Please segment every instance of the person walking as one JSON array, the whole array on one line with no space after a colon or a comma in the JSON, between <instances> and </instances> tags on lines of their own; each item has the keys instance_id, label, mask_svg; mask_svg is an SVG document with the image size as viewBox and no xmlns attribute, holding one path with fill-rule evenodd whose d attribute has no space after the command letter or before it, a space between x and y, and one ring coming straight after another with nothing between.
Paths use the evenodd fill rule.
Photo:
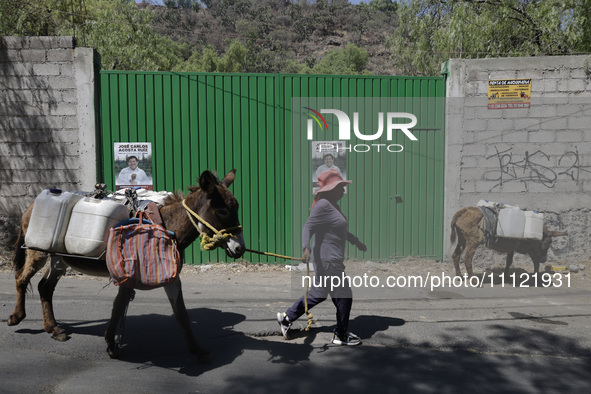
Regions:
<instances>
[{"instance_id":1,"label":"person walking","mask_svg":"<svg viewBox=\"0 0 591 394\"><path fill-rule=\"evenodd\" d=\"M349 180L344 180L335 168L321 173L318 178L320 188L316 192L310 215L302 230L303 260L307 264L312 254L316 275L311 281L307 299L309 309L322 302L330 295L333 303L336 308L336 317L337 323L331 343L352 346L361 344L361 339L349 330L349 321L352 304L352 293L350 281L343 280L345 276L344 255L347 240L364 253L367 249L366 245L348 231L348 221L337 204L344 194L344 185L353 182ZM297 301L285 312L277 312L277 319L283 336L289 340L289 330L293 322L305 313L305 300L303 296ZM331 278L335 276L339 278L340 286L334 288ZM314 236L314 246L310 248L310 239Z\"/></svg>"}]
</instances>

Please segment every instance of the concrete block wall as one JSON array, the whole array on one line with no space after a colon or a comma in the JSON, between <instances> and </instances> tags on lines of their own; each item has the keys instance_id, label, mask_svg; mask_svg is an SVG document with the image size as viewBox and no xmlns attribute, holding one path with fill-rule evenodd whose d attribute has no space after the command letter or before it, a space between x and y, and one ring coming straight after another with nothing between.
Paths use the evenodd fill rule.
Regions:
<instances>
[{"instance_id":1,"label":"concrete block wall","mask_svg":"<svg viewBox=\"0 0 591 394\"><path fill-rule=\"evenodd\" d=\"M569 236L556 238L549 254L549 262L579 263L589 260L591 254L586 247L591 237L589 225L591 207L591 56L562 56L555 57L508 58L473 60L449 60L448 65L447 93L448 99L446 133L447 138L446 157L446 258L450 259L453 248L449 240L451 217L462 207L475 206L481 198L544 212L548 228L569 232ZM531 107L519 109L488 109L488 79L531 79ZM475 257L476 263L504 262L504 256L482 249Z\"/></svg>"},{"instance_id":2,"label":"concrete block wall","mask_svg":"<svg viewBox=\"0 0 591 394\"><path fill-rule=\"evenodd\" d=\"M0 247L14 239L14 227L23 212L41 190L52 187L68 190L92 190L96 177L96 132L94 104L97 54L90 48L76 48L73 37L0 37L0 235Z\"/></svg>"},{"instance_id":3,"label":"concrete block wall","mask_svg":"<svg viewBox=\"0 0 591 394\"><path fill-rule=\"evenodd\" d=\"M550 256L551 261L579 262L588 260L587 244L591 236L591 69L589 56L559 57L511 58L449 61L447 85L445 225L446 258L450 258L453 249L449 241L449 224L454 213L462 207L476 204L481 198L545 212L549 228L569 231L569 237L555 240ZM95 87L98 80L98 54L90 48L77 48L73 37L0 37L0 251L11 247L21 214L43 188L58 187L67 190L92 190L96 179L96 134ZM487 105L488 79L523 79L532 79L532 103L529 109L488 110ZM503 257L481 249L482 258L476 255L477 262L503 261Z\"/></svg>"}]
</instances>

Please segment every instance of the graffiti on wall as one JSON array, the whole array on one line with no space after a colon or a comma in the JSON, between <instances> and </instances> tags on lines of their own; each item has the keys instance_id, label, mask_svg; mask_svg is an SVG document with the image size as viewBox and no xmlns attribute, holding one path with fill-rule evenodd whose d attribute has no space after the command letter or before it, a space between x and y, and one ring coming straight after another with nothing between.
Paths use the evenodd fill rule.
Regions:
<instances>
[{"instance_id":1,"label":"graffiti on wall","mask_svg":"<svg viewBox=\"0 0 591 394\"><path fill-rule=\"evenodd\" d=\"M512 147L500 152L495 146L496 154L487 157L487 159L496 158L499 164L499 170L487 174L487 180L499 182L493 186L490 191L497 189L510 182L521 182L527 191L530 184L540 184L551 189L555 187L558 180L566 179L574 182L578 185L580 181L581 177L591 173L591 166L586 166L582 165L577 147L572 151L567 151L560 156L555 167L552 164L551 157L542 150L538 150L532 153L526 151L523 156L514 153Z\"/></svg>"}]
</instances>

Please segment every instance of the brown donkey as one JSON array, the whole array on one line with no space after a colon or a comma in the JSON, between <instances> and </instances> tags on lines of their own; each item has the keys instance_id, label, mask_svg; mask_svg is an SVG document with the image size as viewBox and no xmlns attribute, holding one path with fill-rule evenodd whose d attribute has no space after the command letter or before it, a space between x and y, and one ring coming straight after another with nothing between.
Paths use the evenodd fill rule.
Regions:
<instances>
[{"instance_id":1,"label":"brown donkey","mask_svg":"<svg viewBox=\"0 0 591 394\"><path fill-rule=\"evenodd\" d=\"M239 227L238 203L228 188L235 179L236 170L232 170L221 181L210 171L203 172L199 178L199 186L189 186L190 193L185 197L180 192L166 199L160 210L164 227L175 233L180 253L202 233L212 237L214 233L201 223L197 225L200 229L195 228L183 206L183 199L188 207L199 215L218 230ZM56 322L53 311L52 299L55 288L59 280L69 266L78 271L92 275L108 277L109 273L104 260L93 260L80 257L52 256L50 263L38 285L42 306L44 330L58 340L65 341L68 337L66 332ZM25 317L25 293L32 277L46 264L49 254L45 252L22 248L30 220L33 204L23 214L19 236L15 250L14 261L17 297L15 310L8 320L8 326L19 324ZM183 299L180 277L165 286L165 290L190 351L202 360L207 360L207 352L199 346L190 327L190 320ZM114 337L117 326L133 294L133 289L119 287L109 324L105 334L109 355L113 358L119 357L119 351ZM241 230L234 232L232 237L222 241L218 246L223 247L229 257L240 258L246 250Z\"/></svg>"},{"instance_id":2,"label":"brown donkey","mask_svg":"<svg viewBox=\"0 0 591 394\"><path fill-rule=\"evenodd\" d=\"M474 275L472 261L474 255L479 246L484 242L484 234L479 225L484 216L480 209L476 207L467 207L458 211L453 217L451 224L451 240L452 246L455 242L457 233L458 243L452 255L456 273L456 276L461 276L460 263L461 256L465 251L464 261L467 272L470 277ZM552 242L552 237L567 235L566 233L557 231L550 231L544 226L542 240L522 240L516 239L496 238L488 247L493 250L500 252L507 253L506 260L505 275L509 275L509 269L513 261L513 257L515 252L529 255L534 264L534 273L539 272L540 264L546 263L548 250Z\"/></svg>"}]
</instances>

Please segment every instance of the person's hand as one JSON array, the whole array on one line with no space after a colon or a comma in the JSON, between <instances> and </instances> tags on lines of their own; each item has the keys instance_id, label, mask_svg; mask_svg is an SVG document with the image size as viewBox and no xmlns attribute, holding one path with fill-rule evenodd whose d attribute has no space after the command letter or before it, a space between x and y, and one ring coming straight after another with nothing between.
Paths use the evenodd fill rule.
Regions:
<instances>
[{"instance_id":1,"label":"person's hand","mask_svg":"<svg viewBox=\"0 0 591 394\"><path fill-rule=\"evenodd\" d=\"M310 257L310 250L309 248L305 248L304 251L302 258L302 261L306 264L308 264Z\"/></svg>"},{"instance_id":2,"label":"person's hand","mask_svg":"<svg viewBox=\"0 0 591 394\"><path fill-rule=\"evenodd\" d=\"M356 246L357 246L357 247L360 251L365 252L367 251L367 247L363 242L359 241Z\"/></svg>"}]
</instances>

